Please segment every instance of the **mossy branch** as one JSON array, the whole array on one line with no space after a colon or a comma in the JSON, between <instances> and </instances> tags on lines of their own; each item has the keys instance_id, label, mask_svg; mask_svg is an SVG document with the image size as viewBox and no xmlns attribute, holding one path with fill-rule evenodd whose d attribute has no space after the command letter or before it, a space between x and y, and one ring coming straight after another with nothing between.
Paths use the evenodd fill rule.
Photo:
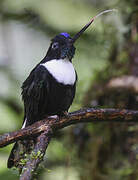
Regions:
<instances>
[{"instance_id":1,"label":"mossy branch","mask_svg":"<svg viewBox=\"0 0 138 180\"><path fill-rule=\"evenodd\" d=\"M68 114L68 116L59 118L51 118L49 117L43 120L37 122L32 125L20 130L14 132L6 133L0 136L0 147L3 147L9 144L16 142L17 140L21 140L34 135L34 136L48 130L49 128L55 131L73 124L81 123L96 122L101 122L99 123L106 122L125 122L123 123L130 122L138 122L138 111L130 110L122 109L124 110L114 109L101 109L89 108L87 109L82 109L78 111L73 112Z\"/></svg>"},{"instance_id":2,"label":"mossy branch","mask_svg":"<svg viewBox=\"0 0 138 180\"><path fill-rule=\"evenodd\" d=\"M31 136L32 137L33 136L37 137L36 143L32 152L30 155L29 159L27 161L24 165L21 173L20 180L30 180L38 166L43 159L46 150L51 139L52 135L55 131L73 124L81 123L96 122L122 122L126 123L131 122L138 122L138 111L123 109L125 110L113 109L101 109L90 108L86 109L82 109L68 114L68 116L64 117L60 117L55 118L49 117L23 129L13 132L7 133L3 135L0 136L0 147L3 147L19 140L25 139Z\"/></svg>"}]
</instances>

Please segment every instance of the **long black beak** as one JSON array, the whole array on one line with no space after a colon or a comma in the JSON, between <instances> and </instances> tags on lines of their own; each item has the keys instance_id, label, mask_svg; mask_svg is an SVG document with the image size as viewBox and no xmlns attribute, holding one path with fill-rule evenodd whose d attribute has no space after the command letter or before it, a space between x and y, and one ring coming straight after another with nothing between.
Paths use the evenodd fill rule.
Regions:
<instances>
[{"instance_id":1,"label":"long black beak","mask_svg":"<svg viewBox=\"0 0 138 180\"><path fill-rule=\"evenodd\" d=\"M94 20L94 18L92 18L92 20L87 24L76 34L75 35L73 38L72 43L76 43L75 42L87 28L91 25Z\"/></svg>"},{"instance_id":2,"label":"long black beak","mask_svg":"<svg viewBox=\"0 0 138 180\"><path fill-rule=\"evenodd\" d=\"M76 34L75 35L72 39L72 43L73 45L76 41L81 35L82 33L83 35L83 33L92 23L95 19L105 13L113 11L118 11L115 9L110 9L112 10L107 10L103 11L97 15L92 18L88 24L87 24Z\"/></svg>"}]
</instances>

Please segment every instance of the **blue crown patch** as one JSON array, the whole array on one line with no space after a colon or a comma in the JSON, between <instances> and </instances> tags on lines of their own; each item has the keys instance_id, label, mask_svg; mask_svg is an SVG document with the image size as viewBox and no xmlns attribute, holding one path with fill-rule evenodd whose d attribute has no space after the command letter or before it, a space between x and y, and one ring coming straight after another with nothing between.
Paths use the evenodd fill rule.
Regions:
<instances>
[{"instance_id":1,"label":"blue crown patch","mask_svg":"<svg viewBox=\"0 0 138 180\"><path fill-rule=\"evenodd\" d=\"M67 33L65 32L59 34L62 35L66 37L67 38L71 36Z\"/></svg>"}]
</instances>

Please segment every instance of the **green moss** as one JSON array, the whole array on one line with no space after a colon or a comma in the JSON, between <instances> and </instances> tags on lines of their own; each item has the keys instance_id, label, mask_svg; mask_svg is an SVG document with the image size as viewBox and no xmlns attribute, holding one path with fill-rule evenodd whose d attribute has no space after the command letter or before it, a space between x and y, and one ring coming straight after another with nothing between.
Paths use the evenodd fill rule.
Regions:
<instances>
[{"instance_id":1,"label":"green moss","mask_svg":"<svg viewBox=\"0 0 138 180\"><path fill-rule=\"evenodd\" d=\"M28 159L21 159L19 163L19 165L23 165L23 167L26 163Z\"/></svg>"},{"instance_id":2,"label":"green moss","mask_svg":"<svg viewBox=\"0 0 138 180\"><path fill-rule=\"evenodd\" d=\"M42 159L43 158L43 154L40 150L36 152L32 151L32 153L30 155L31 159L39 159L37 158Z\"/></svg>"}]
</instances>

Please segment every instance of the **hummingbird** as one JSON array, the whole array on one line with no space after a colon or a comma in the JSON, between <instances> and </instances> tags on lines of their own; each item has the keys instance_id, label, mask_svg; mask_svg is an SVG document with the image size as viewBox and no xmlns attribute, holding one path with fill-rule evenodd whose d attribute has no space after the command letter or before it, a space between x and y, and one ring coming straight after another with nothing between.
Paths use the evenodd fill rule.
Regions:
<instances>
[{"instance_id":1,"label":"hummingbird","mask_svg":"<svg viewBox=\"0 0 138 180\"><path fill-rule=\"evenodd\" d=\"M72 38L67 32L63 32L57 35L52 39L49 47L45 57L36 65L22 85L22 97L24 105L24 119L23 123L22 128L26 127L49 116L55 115L62 116L66 115L72 103L75 96L77 79L77 74L75 69L72 63L72 60L75 54L75 49L76 49L74 45L76 41L91 24L98 15L91 19L91 21L87 24ZM16 142L12 149L8 160L7 167L10 168L17 165L22 157L23 157L28 150L30 146L30 140L21 140ZM111 10L106 10L109 11ZM22 153L21 151L22 148Z\"/></svg>"}]
</instances>

